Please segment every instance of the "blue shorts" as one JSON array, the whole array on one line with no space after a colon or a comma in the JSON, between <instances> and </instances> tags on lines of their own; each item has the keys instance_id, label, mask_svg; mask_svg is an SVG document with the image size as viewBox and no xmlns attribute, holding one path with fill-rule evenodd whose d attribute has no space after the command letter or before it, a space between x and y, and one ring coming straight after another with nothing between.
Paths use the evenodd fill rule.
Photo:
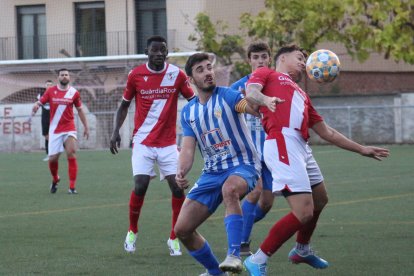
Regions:
<instances>
[{"instance_id":1,"label":"blue shorts","mask_svg":"<svg viewBox=\"0 0 414 276\"><path fill-rule=\"evenodd\" d=\"M271 172L269 170L266 165L264 161L261 162L262 167L261 174L263 190L268 190L272 191L272 182L273 180Z\"/></svg>"},{"instance_id":2,"label":"blue shorts","mask_svg":"<svg viewBox=\"0 0 414 276\"><path fill-rule=\"evenodd\" d=\"M236 175L242 178L246 181L248 185L249 191L253 190L256 184L258 178L258 174L254 166L248 165L239 165L223 171L218 173L203 173L191 189L187 195L187 198L194 200L202 204L207 206L210 213L214 213L217 208L223 200L222 193L222 187L228 177L232 175Z\"/></svg>"}]
</instances>

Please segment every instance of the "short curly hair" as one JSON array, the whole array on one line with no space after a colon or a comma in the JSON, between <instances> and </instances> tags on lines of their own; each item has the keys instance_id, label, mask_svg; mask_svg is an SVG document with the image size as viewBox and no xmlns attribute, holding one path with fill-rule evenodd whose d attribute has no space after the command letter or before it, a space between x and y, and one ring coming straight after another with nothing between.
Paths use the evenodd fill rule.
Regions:
<instances>
[{"instance_id":1,"label":"short curly hair","mask_svg":"<svg viewBox=\"0 0 414 276\"><path fill-rule=\"evenodd\" d=\"M187 76L192 77L192 67L196 64L205 60L210 60L210 56L206 53L198 53L191 55L188 59L185 65L185 71L187 75Z\"/></svg>"}]
</instances>

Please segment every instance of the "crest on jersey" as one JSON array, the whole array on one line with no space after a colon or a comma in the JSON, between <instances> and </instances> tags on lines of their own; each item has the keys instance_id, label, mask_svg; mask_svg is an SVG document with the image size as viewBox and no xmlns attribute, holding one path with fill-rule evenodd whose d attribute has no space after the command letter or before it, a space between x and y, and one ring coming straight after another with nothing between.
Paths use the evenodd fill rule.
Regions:
<instances>
[{"instance_id":1,"label":"crest on jersey","mask_svg":"<svg viewBox=\"0 0 414 276\"><path fill-rule=\"evenodd\" d=\"M174 72L171 72L167 74L167 78L169 81L173 80L174 76Z\"/></svg>"},{"instance_id":2,"label":"crest on jersey","mask_svg":"<svg viewBox=\"0 0 414 276\"><path fill-rule=\"evenodd\" d=\"M145 76L143 77L145 82L147 82L148 78L148 76Z\"/></svg>"},{"instance_id":3,"label":"crest on jersey","mask_svg":"<svg viewBox=\"0 0 414 276\"><path fill-rule=\"evenodd\" d=\"M166 72L160 85L161 87L170 86L174 86L177 79L179 75L180 70L178 67L171 64L170 63Z\"/></svg>"},{"instance_id":4,"label":"crest on jersey","mask_svg":"<svg viewBox=\"0 0 414 276\"><path fill-rule=\"evenodd\" d=\"M217 119L220 119L222 116L222 110L220 106L216 106L214 109L214 114Z\"/></svg>"}]
</instances>

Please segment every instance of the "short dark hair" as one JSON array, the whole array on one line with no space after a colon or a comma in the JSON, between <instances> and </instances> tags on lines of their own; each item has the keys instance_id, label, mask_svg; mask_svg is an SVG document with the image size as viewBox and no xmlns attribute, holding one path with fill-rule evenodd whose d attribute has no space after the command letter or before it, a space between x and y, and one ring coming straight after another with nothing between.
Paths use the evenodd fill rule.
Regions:
<instances>
[{"instance_id":1,"label":"short dark hair","mask_svg":"<svg viewBox=\"0 0 414 276\"><path fill-rule=\"evenodd\" d=\"M163 42L167 44L167 42L165 38L161 36L157 35L156 35L149 37L147 40L147 47L153 42Z\"/></svg>"},{"instance_id":2,"label":"short dark hair","mask_svg":"<svg viewBox=\"0 0 414 276\"><path fill-rule=\"evenodd\" d=\"M302 48L294 44L286 46L284 46L279 49L276 54L274 58L275 63L276 63L278 59L282 54L289 53L296 51L300 51L304 56L306 60L307 56L307 52Z\"/></svg>"},{"instance_id":3,"label":"short dark hair","mask_svg":"<svg viewBox=\"0 0 414 276\"><path fill-rule=\"evenodd\" d=\"M249 45L247 49L247 55L250 60L251 54L253 52L258 52L267 51L268 54L271 55L271 51L269 45L265 42L254 42Z\"/></svg>"},{"instance_id":4,"label":"short dark hair","mask_svg":"<svg viewBox=\"0 0 414 276\"><path fill-rule=\"evenodd\" d=\"M205 60L210 60L210 56L206 53L198 53L191 55L188 59L185 65L185 71L187 75L191 77L192 75L192 68L194 65L195 64L201 62Z\"/></svg>"},{"instance_id":5,"label":"short dark hair","mask_svg":"<svg viewBox=\"0 0 414 276\"><path fill-rule=\"evenodd\" d=\"M57 73L58 73L59 76L60 74L60 72L63 71L68 71L69 73L69 70L65 68L60 68L62 69L59 69Z\"/></svg>"},{"instance_id":6,"label":"short dark hair","mask_svg":"<svg viewBox=\"0 0 414 276\"><path fill-rule=\"evenodd\" d=\"M46 83L53 83L53 81L49 79L44 82Z\"/></svg>"}]
</instances>

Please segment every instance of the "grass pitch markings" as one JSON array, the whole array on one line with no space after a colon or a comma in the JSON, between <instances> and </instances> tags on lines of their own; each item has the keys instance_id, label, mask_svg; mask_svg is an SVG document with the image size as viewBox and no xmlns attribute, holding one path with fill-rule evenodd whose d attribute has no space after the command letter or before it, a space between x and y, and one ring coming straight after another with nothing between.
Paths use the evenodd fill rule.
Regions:
<instances>
[{"instance_id":1,"label":"grass pitch markings","mask_svg":"<svg viewBox=\"0 0 414 276\"><path fill-rule=\"evenodd\" d=\"M105 208L124 207L128 205L128 203L119 203L115 204L110 204L90 206L79 207L60 209L39 211L25 212L10 214L0 215L0 219L7 218L17 217L22 216L29 216L49 214L69 212L82 210L99 209ZM403 194L387 196L367 198L362 199L339 202L333 203L329 203L327 207L337 206L348 205L372 201L377 201L402 198L406 197L410 197L414 195L414 193L406 193L408 194ZM268 213L285 212L291 210L288 208L283 208L279 209L273 209ZM156 200L149 200L146 202L159 202L168 201L171 199L160 199ZM216 216L208 218L211 220L223 219L223 216Z\"/></svg>"}]
</instances>

